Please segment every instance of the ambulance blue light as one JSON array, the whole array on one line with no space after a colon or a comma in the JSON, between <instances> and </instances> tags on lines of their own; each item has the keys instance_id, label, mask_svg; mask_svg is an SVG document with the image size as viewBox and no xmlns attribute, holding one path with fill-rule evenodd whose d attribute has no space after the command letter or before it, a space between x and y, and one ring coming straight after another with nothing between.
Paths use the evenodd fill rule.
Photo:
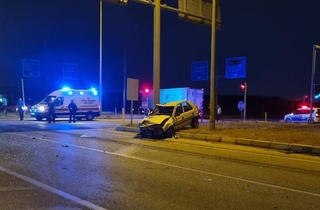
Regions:
<instances>
[{"instance_id":1,"label":"ambulance blue light","mask_svg":"<svg viewBox=\"0 0 320 210\"><path fill-rule=\"evenodd\" d=\"M68 91L68 94L71 95L74 93L72 91Z\"/></svg>"},{"instance_id":2,"label":"ambulance blue light","mask_svg":"<svg viewBox=\"0 0 320 210\"><path fill-rule=\"evenodd\" d=\"M71 89L68 87L64 87L63 86L62 91L69 91Z\"/></svg>"},{"instance_id":3,"label":"ambulance blue light","mask_svg":"<svg viewBox=\"0 0 320 210\"><path fill-rule=\"evenodd\" d=\"M315 94L315 99L319 99L320 98L320 94L316 95Z\"/></svg>"},{"instance_id":4,"label":"ambulance blue light","mask_svg":"<svg viewBox=\"0 0 320 210\"><path fill-rule=\"evenodd\" d=\"M80 91L80 95L84 95L84 92L82 91Z\"/></svg>"},{"instance_id":5,"label":"ambulance blue light","mask_svg":"<svg viewBox=\"0 0 320 210\"><path fill-rule=\"evenodd\" d=\"M96 89L94 88L89 89L92 91L95 96L99 94L98 93Z\"/></svg>"}]
</instances>

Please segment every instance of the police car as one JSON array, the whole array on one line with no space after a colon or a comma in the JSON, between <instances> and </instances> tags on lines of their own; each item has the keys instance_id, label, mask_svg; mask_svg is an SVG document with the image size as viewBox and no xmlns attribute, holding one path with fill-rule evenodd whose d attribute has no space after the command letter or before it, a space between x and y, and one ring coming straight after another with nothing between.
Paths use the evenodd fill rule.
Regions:
<instances>
[{"instance_id":1,"label":"police car","mask_svg":"<svg viewBox=\"0 0 320 210\"><path fill-rule=\"evenodd\" d=\"M311 120L310 117L310 107L303 106L302 108L298 108L295 113L286 114L284 117L284 121L290 123L294 122L297 123L311 123L320 122L320 108L315 107L314 109L313 107L312 118Z\"/></svg>"}]
</instances>

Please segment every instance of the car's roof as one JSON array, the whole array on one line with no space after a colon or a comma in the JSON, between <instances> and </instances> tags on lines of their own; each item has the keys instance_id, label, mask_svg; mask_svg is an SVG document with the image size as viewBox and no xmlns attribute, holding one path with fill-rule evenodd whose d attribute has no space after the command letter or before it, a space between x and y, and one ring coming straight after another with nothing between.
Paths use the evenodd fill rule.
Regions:
<instances>
[{"instance_id":1,"label":"car's roof","mask_svg":"<svg viewBox=\"0 0 320 210\"><path fill-rule=\"evenodd\" d=\"M310 107L306 107L308 108L299 108L296 110L310 110ZM320 109L320 107L314 107L311 109L316 110Z\"/></svg>"}]
</instances>

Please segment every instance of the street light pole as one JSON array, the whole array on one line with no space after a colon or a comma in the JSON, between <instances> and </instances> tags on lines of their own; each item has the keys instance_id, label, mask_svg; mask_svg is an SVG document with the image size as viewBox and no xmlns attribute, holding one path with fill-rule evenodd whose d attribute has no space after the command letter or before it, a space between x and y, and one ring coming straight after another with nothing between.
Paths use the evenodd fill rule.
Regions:
<instances>
[{"instance_id":1,"label":"street light pole","mask_svg":"<svg viewBox=\"0 0 320 210\"><path fill-rule=\"evenodd\" d=\"M102 111L102 103L103 105L102 98L102 30L103 26L102 28L103 6L103 2L104 1L100 0L100 19L99 36L100 34L99 43L100 43L99 46L100 50L99 55L99 90L100 106L100 111Z\"/></svg>"}]
</instances>

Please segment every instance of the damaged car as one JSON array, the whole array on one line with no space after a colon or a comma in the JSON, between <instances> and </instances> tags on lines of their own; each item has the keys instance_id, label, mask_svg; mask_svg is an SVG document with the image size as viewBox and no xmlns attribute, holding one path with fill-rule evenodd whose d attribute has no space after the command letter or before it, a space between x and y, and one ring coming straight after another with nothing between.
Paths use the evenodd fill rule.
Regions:
<instances>
[{"instance_id":1,"label":"damaged car","mask_svg":"<svg viewBox=\"0 0 320 210\"><path fill-rule=\"evenodd\" d=\"M164 104L157 104L148 117L145 118L139 123L140 137L155 138L170 138L175 135L175 131L182 128L190 125L192 129L193 128L199 128L199 110L195 104L187 100L177 101L171 102Z\"/></svg>"}]
</instances>

